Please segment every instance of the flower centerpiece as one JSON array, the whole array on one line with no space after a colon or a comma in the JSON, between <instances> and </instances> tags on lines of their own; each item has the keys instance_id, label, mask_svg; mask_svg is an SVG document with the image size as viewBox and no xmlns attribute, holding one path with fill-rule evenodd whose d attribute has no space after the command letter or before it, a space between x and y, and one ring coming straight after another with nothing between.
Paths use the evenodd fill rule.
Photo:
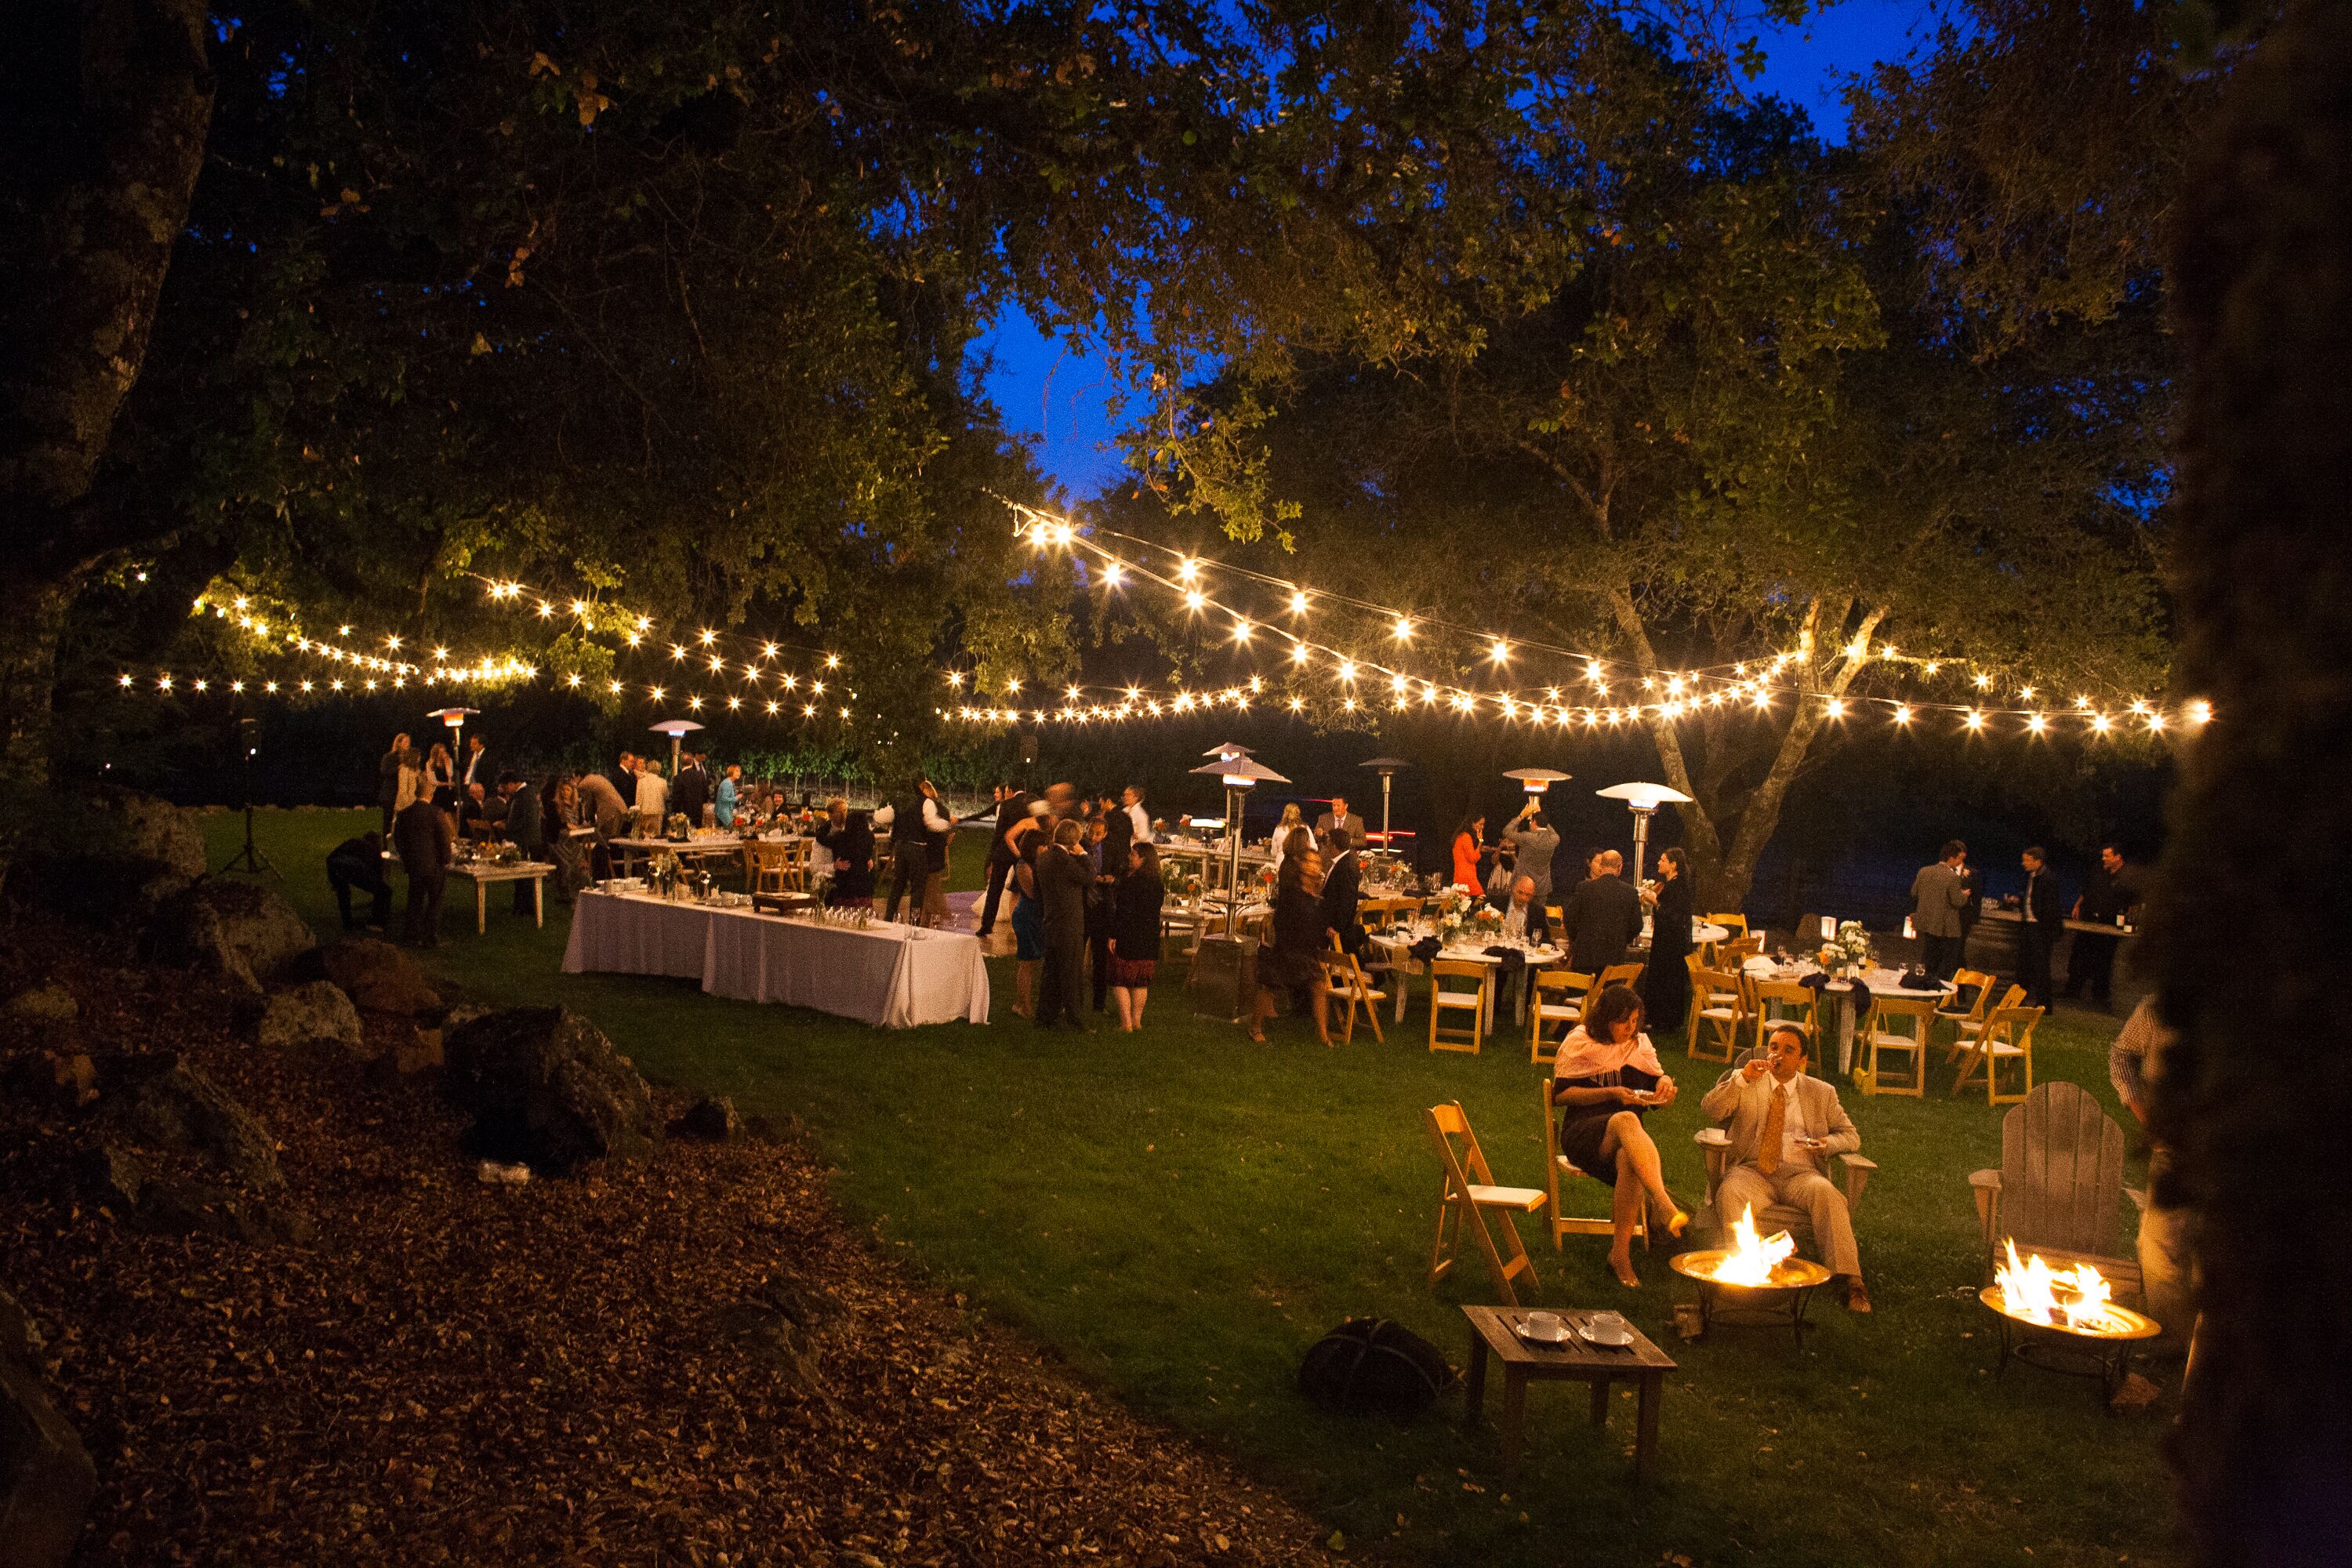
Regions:
<instances>
[{"instance_id":1,"label":"flower centerpiece","mask_svg":"<svg viewBox=\"0 0 2352 1568\"><path fill-rule=\"evenodd\" d=\"M1201 878L1178 863L1173 857L1160 858L1160 874L1164 891L1169 897L1186 903L1196 901L1202 890Z\"/></svg>"},{"instance_id":2,"label":"flower centerpiece","mask_svg":"<svg viewBox=\"0 0 2352 1568\"><path fill-rule=\"evenodd\" d=\"M690 825L686 815L682 813L670 813L664 823L664 837L672 842L686 843L690 837Z\"/></svg>"},{"instance_id":3,"label":"flower centerpiece","mask_svg":"<svg viewBox=\"0 0 2352 1568\"><path fill-rule=\"evenodd\" d=\"M1822 945L1816 956L1823 971L1855 973L1869 960L1873 942L1860 921L1847 921L1840 924L1833 938Z\"/></svg>"},{"instance_id":4,"label":"flower centerpiece","mask_svg":"<svg viewBox=\"0 0 2352 1568\"><path fill-rule=\"evenodd\" d=\"M1437 895L1433 917L1436 934L1443 946L1469 944L1484 946L1500 935L1502 921L1500 911L1494 910L1476 890L1457 883Z\"/></svg>"}]
</instances>

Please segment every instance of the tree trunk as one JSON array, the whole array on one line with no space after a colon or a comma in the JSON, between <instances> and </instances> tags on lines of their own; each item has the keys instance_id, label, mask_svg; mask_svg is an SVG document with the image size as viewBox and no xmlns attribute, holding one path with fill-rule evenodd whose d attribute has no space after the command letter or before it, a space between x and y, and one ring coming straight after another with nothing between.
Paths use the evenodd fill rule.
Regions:
<instances>
[{"instance_id":1,"label":"tree trunk","mask_svg":"<svg viewBox=\"0 0 2352 1568\"><path fill-rule=\"evenodd\" d=\"M1646 722L1670 786L1695 798L1678 806L1701 910L1743 909L1759 858L1776 828L1787 794L1826 720L1826 700L1843 697L1868 661L1869 642L1887 613L1884 605L1869 607L1855 630L1845 630L1853 604L1841 600L1833 616L1826 616L1819 600L1809 605L1801 635L1806 652L1798 664L1798 690L1780 742L1764 778L1747 795L1729 850L1725 849L1714 804L1695 781L1674 719L1656 715ZM1654 679L1664 673L1629 585L1612 589L1611 609L1643 674ZM1839 651L1823 675L1812 653L1826 632L1839 638Z\"/></svg>"},{"instance_id":2,"label":"tree trunk","mask_svg":"<svg viewBox=\"0 0 2352 1568\"><path fill-rule=\"evenodd\" d=\"M47 782L49 719L58 635L83 574L124 540L87 504L119 412L140 371L161 290L204 159L213 103L203 0L32 0L11 17L11 43L26 67L13 134L0 149L13 187L0 205L0 274L10 279L0 310L0 516L6 517L12 542L0 570L10 601L7 630L0 636L0 787L10 800L35 799ZM141 525L161 537L173 521L158 508ZM0 876L5 876L7 830L0 829Z\"/></svg>"},{"instance_id":3,"label":"tree trunk","mask_svg":"<svg viewBox=\"0 0 2352 1568\"><path fill-rule=\"evenodd\" d=\"M2352 1322L2352 1248L2339 1196L2352 1078L2352 1019L2341 1005L2344 847L2351 837L2352 563L2345 526L2352 512L2352 8L2336 0L2298 0L2239 70L2197 156L2179 216L2172 280L2188 369L2177 505L2180 696L2210 699L2214 718L2185 752L2171 834L2152 900L2147 956L2166 1018L2181 1031L2157 1079L2151 1131L2175 1156L2156 1200L2193 1205L2198 1264L2196 1357L2173 1447L2191 1542L2202 1563L2280 1565L2342 1563L2352 1530L2352 1366L2343 1351Z\"/></svg>"}]
</instances>

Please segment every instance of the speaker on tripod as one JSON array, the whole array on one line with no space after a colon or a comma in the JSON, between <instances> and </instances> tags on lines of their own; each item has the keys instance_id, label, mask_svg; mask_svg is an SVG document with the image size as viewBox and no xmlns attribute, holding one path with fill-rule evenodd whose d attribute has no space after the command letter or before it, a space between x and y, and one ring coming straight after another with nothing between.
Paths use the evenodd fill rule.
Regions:
<instances>
[{"instance_id":1,"label":"speaker on tripod","mask_svg":"<svg viewBox=\"0 0 2352 1568\"><path fill-rule=\"evenodd\" d=\"M276 868L258 849L254 837L254 808L251 778L252 761L257 751L259 724L255 717L242 716L235 721L234 733L239 759L245 834L243 847L222 869L224 874L242 868L257 875L279 876Z\"/></svg>"}]
</instances>

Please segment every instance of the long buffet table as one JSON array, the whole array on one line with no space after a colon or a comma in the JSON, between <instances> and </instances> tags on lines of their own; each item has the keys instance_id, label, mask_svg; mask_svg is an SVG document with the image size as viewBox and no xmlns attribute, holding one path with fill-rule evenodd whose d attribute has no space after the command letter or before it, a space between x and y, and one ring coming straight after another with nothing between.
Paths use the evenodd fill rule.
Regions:
<instances>
[{"instance_id":1,"label":"long buffet table","mask_svg":"<svg viewBox=\"0 0 2352 1568\"><path fill-rule=\"evenodd\" d=\"M757 912L745 908L677 902L634 891L590 890L578 895L563 971L667 975L698 980L706 993L736 999L800 1005L889 1028L961 1020L986 1023L991 988L980 945L973 936L877 921L863 930Z\"/></svg>"}]
</instances>

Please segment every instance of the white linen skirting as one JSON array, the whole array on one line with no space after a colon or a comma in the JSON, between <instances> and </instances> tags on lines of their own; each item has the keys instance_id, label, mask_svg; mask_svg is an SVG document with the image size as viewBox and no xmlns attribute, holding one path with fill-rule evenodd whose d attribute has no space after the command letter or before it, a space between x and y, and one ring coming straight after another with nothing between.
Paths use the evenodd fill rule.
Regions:
<instances>
[{"instance_id":1,"label":"white linen skirting","mask_svg":"<svg viewBox=\"0 0 2352 1568\"><path fill-rule=\"evenodd\" d=\"M563 971L667 975L698 980L704 992L730 998L800 1005L892 1028L963 1019L980 1025L987 1022L991 986L977 938L879 922L863 931L730 909L677 903L641 895L589 891L577 898Z\"/></svg>"}]
</instances>

